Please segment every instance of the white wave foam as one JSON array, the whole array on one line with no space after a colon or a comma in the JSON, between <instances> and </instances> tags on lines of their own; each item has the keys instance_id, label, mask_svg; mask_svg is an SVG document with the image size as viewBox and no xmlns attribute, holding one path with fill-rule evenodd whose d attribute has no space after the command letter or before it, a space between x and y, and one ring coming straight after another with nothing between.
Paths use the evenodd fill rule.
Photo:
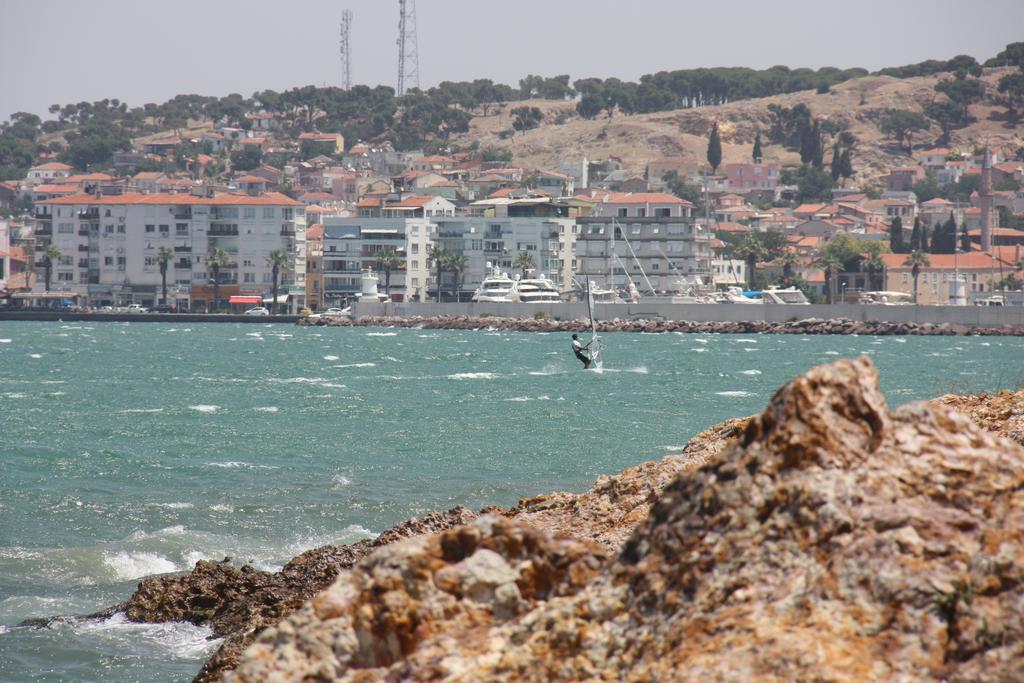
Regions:
<instances>
[{"instance_id":1,"label":"white wave foam","mask_svg":"<svg viewBox=\"0 0 1024 683\"><path fill-rule=\"evenodd\" d=\"M352 483L350 479L343 475L337 475L332 478L332 488L337 489L342 488L348 486Z\"/></svg>"},{"instance_id":2,"label":"white wave foam","mask_svg":"<svg viewBox=\"0 0 1024 683\"><path fill-rule=\"evenodd\" d=\"M122 413L158 413L163 412L164 408L134 408L132 409L125 409L118 412Z\"/></svg>"},{"instance_id":3,"label":"white wave foam","mask_svg":"<svg viewBox=\"0 0 1024 683\"><path fill-rule=\"evenodd\" d=\"M263 336L261 332L249 332L251 333L246 333L245 337L246 336L255 337L259 337Z\"/></svg>"},{"instance_id":4,"label":"white wave foam","mask_svg":"<svg viewBox=\"0 0 1024 683\"><path fill-rule=\"evenodd\" d=\"M4 625L0 624L0 636L9 632L9 627L8 627Z\"/></svg>"},{"instance_id":5,"label":"white wave foam","mask_svg":"<svg viewBox=\"0 0 1024 683\"><path fill-rule=\"evenodd\" d=\"M268 406L264 407L257 407L253 409L258 412L271 413L275 413L279 412L279 408L275 406Z\"/></svg>"},{"instance_id":6,"label":"white wave foam","mask_svg":"<svg viewBox=\"0 0 1024 683\"><path fill-rule=\"evenodd\" d=\"M366 336L373 337L393 337L398 335L394 332L371 332L366 334Z\"/></svg>"},{"instance_id":7,"label":"white wave foam","mask_svg":"<svg viewBox=\"0 0 1024 683\"><path fill-rule=\"evenodd\" d=\"M317 385L328 388L346 388L346 385L342 384L324 382Z\"/></svg>"},{"instance_id":8,"label":"white wave foam","mask_svg":"<svg viewBox=\"0 0 1024 683\"><path fill-rule=\"evenodd\" d=\"M536 371L529 371L528 374L534 376L546 376L562 374L566 374L566 370L562 369L555 365L546 365L542 370Z\"/></svg>"},{"instance_id":9,"label":"white wave foam","mask_svg":"<svg viewBox=\"0 0 1024 683\"><path fill-rule=\"evenodd\" d=\"M278 466L263 465L253 464L241 461L228 461L224 462L214 462L206 463L206 466L233 469L278 469Z\"/></svg>"},{"instance_id":10,"label":"white wave foam","mask_svg":"<svg viewBox=\"0 0 1024 683\"><path fill-rule=\"evenodd\" d=\"M831 355L836 356L840 355L840 353L836 351L828 351L824 352L824 355Z\"/></svg>"},{"instance_id":11,"label":"white wave foam","mask_svg":"<svg viewBox=\"0 0 1024 683\"><path fill-rule=\"evenodd\" d=\"M739 339L735 339L733 343L744 344L755 344L759 342L755 339L741 338Z\"/></svg>"},{"instance_id":12,"label":"white wave foam","mask_svg":"<svg viewBox=\"0 0 1024 683\"><path fill-rule=\"evenodd\" d=\"M162 653L169 653L173 659L196 660L209 655L220 644L220 639L210 640L214 630L208 626L196 626L187 622L143 623L130 622L123 613L118 613L108 619L100 620L75 620L71 626L72 630L81 633L88 633L91 638L109 638L115 641L119 649L127 649L133 653L151 658Z\"/></svg>"},{"instance_id":13,"label":"white wave foam","mask_svg":"<svg viewBox=\"0 0 1024 683\"><path fill-rule=\"evenodd\" d=\"M35 353L31 353L33 354L29 354L29 357L35 359L41 359L43 356L41 354Z\"/></svg>"},{"instance_id":14,"label":"white wave foam","mask_svg":"<svg viewBox=\"0 0 1024 683\"><path fill-rule=\"evenodd\" d=\"M331 367L340 369L349 368L355 368L374 367L377 365L372 362L363 362L359 363L355 363L334 365Z\"/></svg>"},{"instance_id":15,"label":"white wave foam","mask_svg":"<svg viewBox=\"0 0 1024 683\"><path fill-rule=\"evenodd\" d=\"M519 396L505 399L502 401L509 402L527 402L533 400L532 398L524 396Z\"/></svg>"},{"instance_id":16,"label":"white wave foam","mask_svg":"<svg viewBox=\"0 0 1024 683\"><path fill-rule=\"evenodd\" d=\"M0 338L0 343L2 343L7 344L12 343L13 340L9 338L2 338L1 340Z\"/></svg>"},{"instance_id":17,"label":"white wave foam","mask_svg":"<svg viewBox=\"0 0 1024 683\"><path fill-rule=\"evenodd\" d=\"M209 510L215 512L227 512L229 513L234 511L233 506L225 504L215 504L210 506Z\"/></svg>"},{"instance_id":18,"label":"white wave foam","mask_svg":"<svg viewBox=\"0 0 1024 683\"><path fill-rule=\"evenodd\" d=\"M740 371L739 374L751 376L761 375L762 371L755 369Z\"/></svg>"},{"instance_id":19,"label":"white wave foam","mask_svg":"<svg viewBox=\"0 0 1024 683\"><path fill-rule=\"evenodd\" d=\"M644 374L648 374L648 369L644 366L637 366L639 367L625 368L604 368L602 371L612 373L623 373Z\"/></svg>"},{"instance_id":20,"label":"white wave foam","mask_svg":"<svg viewBox=\"0 0 1024 683\"><path fill-rule=\"evenodd\" d=\"M486 372L471 372L467 373L457 373L448 375L447 378L456 380L479 379L494 379L495 377L494 373Z\"/></svg>"},{"instance_id":21,"label":"white wave foam","mask_svg":"<svg viewBox=\"0 0 1024 683\"><path fill-rule=\"evenodd\" d=\"M694 348L690 350L693 352L702 353L707 351L707 349L705 348L702 347L698 348Z\"/></svg>"},{"instance_id":22,"label":"white wave foam","mask_svg":"<svg viewBox=\"0 0 1024 683\"><path fill-rule=\"evenodd\" d=\"M26 394L19 392L12 392L10 393L6 393L2 394L3 397L13 399L22 399L26 398Z\"/></svg>"},{"instance_id":23,"label":"white wave foam","mask_svg":"<svg viewBox=\"0 0 1024 683\"><path fill-rule=\"evenodd\" d=\"M42 380L38 383L43 384L63 384L68 383L64 380Z\"/></svg>"},{"instance_id":24,"label":"white wave foam","mask_svg":"<svg viewBox=\"0 0 1024 683\"><path fill-rule=\"evenodd\" d=\"M335 361L339 360L339 357L335 355L327 355L323 356L323 359L329 361Z\"/></svg>"},{"instance_id":25,"label":"white wave foam","mask_svg":"<svg viewBox=\"0 0 1024 683\"><path fill-rule=\"evenodd\" d=\"M194 507L193 503L183 502L173 502L171 503L150 503L149 506L154 507L172 509L190 509Z\"/></svg>"},{"instance_id":26,"label":"white wave foam","mask_svg":"<svg viewBox=\"0 0 1024 683\"><path fill-rule=\"evenodd\" d=\"M725 397L750 397L754 395L752 393L744 391L723 391L719 392L715 392L717 395Z\"/></svg>"},{"instance_id":27,"label":"white wave foam","mask_svg":"<svg viewBox=\"0 0 1024 683\"><path fill-rule=\"evenodd\" d=\"M207 413L213 413L219 410L219 406L215 405L201 404L189 406L190 409L200 412Z\"/></svg>"},{"instance_id":28,"label":"white wave foam","mask_svg":"<svg viewBox=\"0 0 1024 683\"><path fill-rule=\"evenodd\" d=\"M395 362L401 363L402 361L392 356L385 356L385 359L390 361Z\"/></svg>"},{"instance_id":29,"label":"white wave foam","mask_svg":"<svg viewBox=\"0 0 1024 683\"><path fill-rule=\"evenodd\" d=\"M104 553L103 558L104 563L113 573L118 580L132 580L148 576L173 572L179 568L169 559L156 553L148 552L133 552L121 551L115 554L111 553Z\"/></svg>"},{"instance_id":30,"label":"white wave foam","mask_svg":"<svg viewBox=\"0 0 1024 683\"><path fill-rule=\"evenodd\" d=\"M319 384L327 381L327 378L317 377L310 378L306 377L295 377L293 378L275 378L271 379L272 382L289 384L292 383L300 383Z\"/></svg>"},{"instance_id":31,"label":"white wave foam","mask_svg":"<svg viewBox=\"0 0 1024 683\"><path fill-rule=\"evenodd\" d=\"M696 343L707 344L709 340L702 338L696 338L692 340Z\"/></svg>"}]
</instances>

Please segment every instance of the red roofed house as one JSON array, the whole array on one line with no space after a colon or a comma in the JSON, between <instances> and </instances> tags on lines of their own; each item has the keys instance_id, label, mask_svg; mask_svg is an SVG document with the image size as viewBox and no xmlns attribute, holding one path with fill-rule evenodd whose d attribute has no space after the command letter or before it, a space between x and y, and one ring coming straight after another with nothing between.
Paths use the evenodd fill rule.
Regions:
<instances>
[{"instance_id":1,"label":"red roofed house","mask_svg":"<svg viewBox=\"0 0 1024 683\"><path fill-rule=\"evenodd\" d=\"M152 154L164 157L172 156L177 146L181 141L177 139L161 139L142 143L142 151L147 154Z\"/></svg>"},{"instance_id":2,"label":"red roofed house","mask_svg":"<svg viewBox=\"0 0 1024 683\"><path fill-rule=\"evenodd\" d=\"M906 166L891 169L886 179L886 187L888 191L911 191L915 183L925 178L925 170L919 166Z\"/></svg>"},{"instance_id":3,"label":"red roofed house","mask_svg":"<svg viewBox=\"0 0 1024 683\"><path fill-rule=\"evenodd\" d=\"M298 138L300 143L303 158L307 158L319 154L325 154L329 155L342 154L344 150L344 136L339 133L301 133Z\"/></svg>"},{"instance_id":4,"label":"red roofed house","mask_svg":"<svg viewBox=\"0 0 1024 683\"><path fill-rule=\"evenodd\" d=\"M368 198L356 203L359 217L408 218L439 216L454 216L456 207L454 203L440 196L408 196L402 199L380 198Z\"/></svg>"},{"instance_id":5,"label":"red roofed house","mask_svg":"<svg viewBox=\"0 0 1024 683\"><path fill-rule=\"evenodd\" d=\"M693 204L669 193L634 193L614 192L595 190L586 195L578 196L582 199L598 203L593 210L593 216L639 217L688 217L692 215Z\"/></svg>"},{"instance_id":6,"label":"red roofed house","mask_svg":"<svg viewBox=\"0 0 1024 683\"><path fill-rule=\"evenodd\" d=\"M247 174L235 179L235 182L238 188L251 194L259 194L265 192L268 188L268 181L261 176L251 174Z\"/></svg>"},{"instance_id":7,"label":"red roofed house","mask_svg":"<svg viewBox=\"0 0 1024 683\"><path fill-rule=\"evenodd\" d=\"M956 272L966 282L966 292L990 292L993 286L1002 279L1001 273L1011 269L1013 264L1004 261L996 256L981 252L957 254L928 254L929 265L921 268L918 281L918 303L924 305L946 305L950 303L950 285ZM904 265L907 254L882 254L881 257L885 264L884 278L885 282L884 290L913 294L913 282L911 266Z\"/></svg>"},{"instance_id":8,"label":"red roofed house","mask_svg":"<svg viewBox=\"0 0 1024 683\"><path fill-rule=\"evenodd\" d=\"M74 169L72 166L58 162L50 162L31 167L26 177L27 182L34 185L51 183L53 180L66 177L72 173Z\"/></svg>"},{"instance_id":9,"label":"red roofed house","mask_svg":"<svg viewBox=\"0 0 1024 683\"><path fill-rule=\"evenodd\" d=\"M773 190L779 185L780 167L779 162L767 162L763 163L736 163L724 165L724 171L727 181L727 186L731 189L743 190L754 189L769 189Z\"/></svg>"}]
</instances>

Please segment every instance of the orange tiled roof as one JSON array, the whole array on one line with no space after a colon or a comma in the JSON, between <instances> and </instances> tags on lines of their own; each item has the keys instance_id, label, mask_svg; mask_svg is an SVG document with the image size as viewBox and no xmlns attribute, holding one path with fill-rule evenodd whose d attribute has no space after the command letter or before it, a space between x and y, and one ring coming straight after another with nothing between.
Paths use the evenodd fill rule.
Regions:
<instances>
[{"instance_id":1,"label":"orange tiled roof","mask_svg":"<svg viewBox=\"0 0 1024 683\"><path fill-rule=\"evenodd\" d=\"M68 171L73 170L72 166L58 162L49 162L37 166L33 166L30 170L37 171L54 171L61 170Z\"/></svg>"},{"instance_id":2,"label":"orange tiled roof","mask_svg":"<svg viewBox=\"0 0 1024 683\"><path fill-rule=\"evenodd\" d=\"M218 206L244 206L251 205L274 206L301 206L303 204L282 194L273 192L257 196L225 194L210 198L183 194L156 193L152 194L140 194L136 193L98 197L86 194L81 194L45 200L39 204L52 205L129 205L148 204Z\"/></svg>"},{"instance_id":3,"label":"orange tiled roof","mask_svg":"<svg viewBox=\"0 0 1024 683\"><path fill-rule=\"evenodd\" d=\"M928 257L930 265L923 269L952 270L956 268L968 270L986 270L993 267L992 255L985 252L972 252L957 254L929 254ZM911 266L904 266L903 262L907 259L907 254L895 254L889 253L880 255L888 269L899 270L903 269L910 270ZM997 255L995 262L997 268L1001 260Z\"/></svg>"},{"instance_id":4,"label":"orange tiled roof","mask_svg":"<svg viewBox=\"0 0 1024 683\"><path fill-rule=\"evenodd\" d=\"M306 233L306 240L322 240L324 233L324 225L317 223L307 227Z\"/></svg>"}]
</instances>

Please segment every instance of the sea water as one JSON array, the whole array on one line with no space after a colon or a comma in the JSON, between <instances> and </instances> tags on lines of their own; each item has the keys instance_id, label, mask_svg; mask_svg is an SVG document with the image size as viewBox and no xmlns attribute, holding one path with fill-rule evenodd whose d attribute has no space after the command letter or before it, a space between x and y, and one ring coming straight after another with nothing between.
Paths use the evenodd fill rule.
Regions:
<instances>
[{"instance_id":1,"label":"sea water","mask_svg":"<svg viewBox=\"0 0 1024 683\"><path fill-rule=\"evenodd\" d=\"M916 337L641 334L605 334L603 373L581 371L566 334L308 327L273 324L54 323L0 322L0 681L188 681L215 646L208 630L184 624L136 625L117 617L106 621L63 619L44 629L16 628L24 619L89 613L124 601L143 577L189 570L197 560L225 558L272 571L306 549L367 538L410 516L455 506L514 505L519 498L556 490L584 491L599 476L676 451L693 434L723 419L758 412L782 383L814 365L866 353L880 369L884 391L893 405L946 393L1018 388L1024 381L1024 339L999 337Z\"/></svg>"}]
</instances>

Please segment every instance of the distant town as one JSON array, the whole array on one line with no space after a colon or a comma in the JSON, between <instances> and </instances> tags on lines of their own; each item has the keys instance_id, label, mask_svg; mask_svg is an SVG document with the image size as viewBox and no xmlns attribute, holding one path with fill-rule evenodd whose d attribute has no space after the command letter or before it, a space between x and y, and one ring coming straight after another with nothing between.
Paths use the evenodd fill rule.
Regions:
<instances>
[{"instance_id":1,"label":"distant town","mask_svg":"<svg viewBox=\"0 0 1024 683\"><path fill-rule=\"evenodd\" d=\"M642 166L611 153L596 159L568 152L547 167L517 163L516 137L545 124L541 109L506 101L492 104L512 122L505 149L469 142L468 111L490 105L472 102L450 109L463 115L460 144L439 135L413 151L381 134L368 141L346 139L337 115L263 94L250 100L223 98L174 116L156 110L139 113L138 133L93 159L81 132L119 111L121 129L130 116L116 100L54 108L56 123L17 113L2 133L34 140L23 175L0 183L0 306L60 308L144 307L172 311L242 311L255 305L292 313L345 306L359 296L362 273L375 270L383 295L394 301L469 301L491 272L547 276L566 300L580 297L587 280L620 296L698 296L731 288L796 287L814 302L915 301L920 304L1023 304L1024 264L1024 145L958 142L955 133L987 91L1008 94L1007 125L1013 129L1024 66L1010 67L1024 52L1011 44L994 67L998 86L982 84L980 64L951 64L935 89L947 110L875 112L877 129L891 140L885 168L859 166L857 140L841 122L817 118L809 108L768 106L772 121L749 142L746 161L723 161L718 120L706 133L706 154L653 154ZM567 77L528 84L539 98L554 89L581 121L623 114L627 100L593 111L595 91L608 103L608 83L577 82L573 91ZM922 144L932 126L939 127L941 146ZM774 152L800 155L799 165ZM47 133L65 136L41 145ZM822 82L819 94L838 85Z\"/></svg>"}]
</instances>

